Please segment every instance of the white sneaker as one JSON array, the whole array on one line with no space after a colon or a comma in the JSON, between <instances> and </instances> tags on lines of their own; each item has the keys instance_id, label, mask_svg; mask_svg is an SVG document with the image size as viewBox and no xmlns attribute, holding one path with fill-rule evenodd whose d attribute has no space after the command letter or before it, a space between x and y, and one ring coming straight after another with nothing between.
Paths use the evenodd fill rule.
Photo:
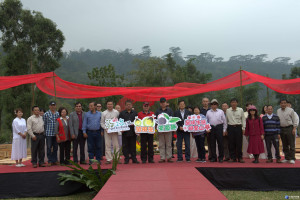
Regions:
<instances>
[{"instance_id":1,"label":"white sneaker","mask_svg":"<svg viewBox=\"0 0 300 200\"><path fill-rule=\"evenodd\" d=\"M21 164L20 165L21 167L25 167L27 165Z\"/></svg>"},{"instance_id":2,"label":"white sneaker","mask_svg":"<svg viewBox=\"0 0 300 200\"><path fill-rule=\"evenodd\" d=\"M295 161L294 160L290 160L289 163L291 164L295 164Z\"/></svg>"},{"instance_id":3,"label":"white sneaker","mask_svg":"<svg viewBox=\"0 0 300 200\"><path fill-rule=\"evenodd\" d=\"M253 154L249 154L249 158L251 159L254 158Z\"/></svg>"},{"instance_id":4,"label":"white sneaker","mask_svg":"<svg viewBox=\"0 0 300 200\"><path fill-rule=\"evenodd\" d=\"M282 159L282 163L285 163L290 162L288 160L284 159L283 161Z\"/></svg>"},{"instance_id":5,"label":"white sneaker","mask_svg":"<svg viewBox=\"0 0 300 200\"><path fill-rule=\"evenodd\" d=\"M23 167L19 164L14 165L17 167Z\"/></svg>"}]
</instances>

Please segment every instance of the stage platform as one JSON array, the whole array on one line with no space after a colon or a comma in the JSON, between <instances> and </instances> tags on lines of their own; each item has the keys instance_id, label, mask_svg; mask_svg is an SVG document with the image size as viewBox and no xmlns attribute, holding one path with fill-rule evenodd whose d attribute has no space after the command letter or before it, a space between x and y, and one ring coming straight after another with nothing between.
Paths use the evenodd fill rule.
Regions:
<instances>
[{"instance_id":1,"label":"stage platform","mask_svg":"<svg viewBox=\"0 0 300 200\"><path fill-rule=\"evenodd\" d=\"M190 164L184 161L180 163L158 163L159 157L160 156L156 155L154 164L149 163L145 164L119 164L116 174L111 177L95 198L103 200L118 199L154 199L158 200L163 199L180 199L184 198L191 199L227 199L218 189L243 189L256 190L258 185L263 191L264 182L269 185L275 184L274 187L280 190L300 190L299 185L300 161L297 160L295 164L283 163L267 163L261 159L259 164L255 164L249 159L245 159L246 163L213 163L209 162L203 163L196 163L194 158ZM27 190L26 194L21 194L20 191L13 190L14 194L6 195L10 188L18 188L20 184L23 185L29 184L30 187L42 186L50 189L49 184L51 177L53 185L58 184L57 173L70 169L63 166L56 166L40 168L32 168L31 162L27 161L23 164L27 166L18 168L14 166L4 165L0 165L0 181L0 198L38 196L54 196L58 193L47 191L33 195ZM57 186L64 195L77 191L81 191L85 189L79 184L70 184L64 189L65 186ZM102 169L110 169L111 165L102 164ZM81 165L86 169L90 165ZM265 190L273 190L270 187ZM97 165L92 165L95 169Z\"/></svg>"}]
</instances>

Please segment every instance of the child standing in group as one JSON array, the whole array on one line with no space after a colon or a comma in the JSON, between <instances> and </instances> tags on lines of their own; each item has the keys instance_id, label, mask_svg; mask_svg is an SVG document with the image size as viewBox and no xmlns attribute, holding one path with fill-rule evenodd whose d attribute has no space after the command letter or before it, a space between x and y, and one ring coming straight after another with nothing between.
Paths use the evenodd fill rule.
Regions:
<instances>
[{"instance_id":1,"label":"child standing in group","mask_svg":"<svg viewBox=\"0 0 300 200\"><path fill-rule=\"evenodd\" d=\"M248 112L248 117L246 120L246 124L245 135L249 137L249 143L247 151L249 154L253 154L255 159L252 163L259 163L258 158L259 158L259 154L264 153L264 146L263 142L264 136L264 130L263 123L262 119L258 116L257 108L253 105L249 107Z\"/></svg>"}]
</instances>

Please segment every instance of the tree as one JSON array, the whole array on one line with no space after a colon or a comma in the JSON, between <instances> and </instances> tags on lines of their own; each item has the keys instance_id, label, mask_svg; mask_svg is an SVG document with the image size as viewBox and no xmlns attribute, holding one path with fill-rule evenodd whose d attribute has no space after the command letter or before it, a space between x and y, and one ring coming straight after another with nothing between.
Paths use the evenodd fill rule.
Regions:
<instances>
[{"instance_id":1,"label":"tree","mask_svg":"<svg viewBox=\"0 0 300 200\"><path fill-rule=\"evenodd\" d=\"M92 83L91 85L97 86L108 87L117 87L124 86L124 75L117 74L113 65L109 64L108 66L97 67L93 68L91 72L87 72L87 74ZM109 98L115 102L113 103L117 103L121 98L121 96L113 96L113 97L89 99L86 99L82 102L87 103L88 103L92 101L95 101L99 103L102 103L103 107L106 107L105 103L108 98Z\"/></svg>"},{"instance_id":2,"label":"tree","mask_svg":"<svg viewBox=\"0 0 300 200\"><path fill-rule=\"evenodd\" d=\"M142 49L142 53L139 55L144 58L148 58L151 57L151 50L150 46L143 46Z\"/></svg>"},{"instance_id":3,"label":"tree","mask_svg":"<svg viewBox=\"0 0 300 200\"><path fill-rule=\"evenodd\" d=\"M32 73L37 73L53 71L60 66L58 60L63 56L62 49L61 51L65 39L61 31L57 29L56 24L49 19L43 17L42 13L28 10L22 8L22 3L18 0L4 0L0 5L0 30L2 34L1 40L3 49L6 54L2 59L2 61L4 68L4 75L22 75ZM31 88L27 84L5 91L6 95L2 101L7 113L11 113L6 116L7 121L10 125L13 116L12 113L13 109L17 107L22 107L26 118L30 113L30 107L31 93L34 93L35 88L33 84Z\"/></svg>"},{"instance_id":4,"label":"tree","mask_svg":"<svg viewBox=\"0 0 300 200\"><path fill-rule=\"evenodd\" d=\"M96 68L93 68L91 72L87 72L89 79L97 82L92 84L93 85L107 87L113 87L122 86L124 79L124 75L120 75L116 73L114 66L113 67L110 63L108 66L103 66L99 68L95 67Z\"/></svg>"}]
</instances>

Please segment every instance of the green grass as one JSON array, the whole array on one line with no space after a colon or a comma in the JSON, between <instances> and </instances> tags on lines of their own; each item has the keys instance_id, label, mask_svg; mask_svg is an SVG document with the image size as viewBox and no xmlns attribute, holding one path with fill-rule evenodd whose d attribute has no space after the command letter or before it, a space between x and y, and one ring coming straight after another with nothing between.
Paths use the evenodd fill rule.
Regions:
<instances>
[{"instance_id":1,"label":"green grass","mask_svg":"<svg viewBox=\"0 0 300 200\"><path fill-rule=\"evenodd\" d=\"M66 196L56 197L45 197L29 198L24 198L8 199L9 200L45 200L43 199L50 200L91 200L95 197L96 193L92 191L93 192L88 192L78 193Z\"/></svg>"},{"instance_id":2,"label":"green grass","mask_svg":"<svg viewBox=\"0 0 300 200\"><path fill-rule=\"evenodd\" d=\"M300 191L271 191L267 192L261 191L239 191L223 190L225 191L221 191L228 199L229 200L281 200L285 199L286 194L287 195L290 196L289 200L290 199L300 199ZM292 198L290 197L292 196L296 196L296 198Z\"/></svg>"}]
</instances>

